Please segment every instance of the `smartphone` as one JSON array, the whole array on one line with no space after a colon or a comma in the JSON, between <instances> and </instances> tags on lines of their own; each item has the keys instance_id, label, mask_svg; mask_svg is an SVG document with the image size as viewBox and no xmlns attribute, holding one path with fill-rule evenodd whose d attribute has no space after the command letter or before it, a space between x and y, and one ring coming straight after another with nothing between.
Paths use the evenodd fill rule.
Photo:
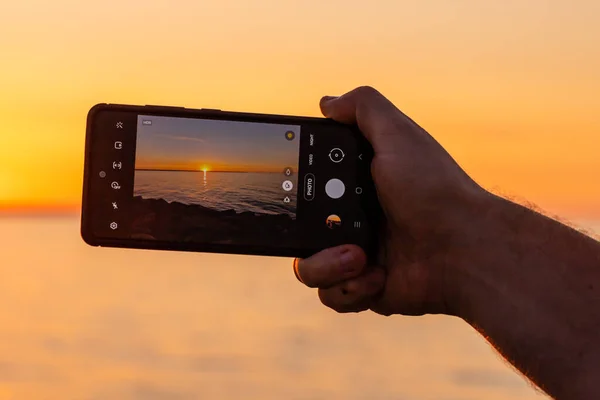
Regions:
<instances>
[{"instance_id":1,"label":"smartphone","mask_svg":"<svg viewBox=\"0 0 600 400\"><path fill-rule=\"evenodd\" d=\"M181 107L98 104L89 111L87 121L81 230L84 241L94 246L293 257L306 257L328 247L349 243L356 244L371 252L375 243L381 213L370 171L373 149L355 126L345 125L323 118L229 112L211 109L189 109Z\"/></svg>"}]
</instances>

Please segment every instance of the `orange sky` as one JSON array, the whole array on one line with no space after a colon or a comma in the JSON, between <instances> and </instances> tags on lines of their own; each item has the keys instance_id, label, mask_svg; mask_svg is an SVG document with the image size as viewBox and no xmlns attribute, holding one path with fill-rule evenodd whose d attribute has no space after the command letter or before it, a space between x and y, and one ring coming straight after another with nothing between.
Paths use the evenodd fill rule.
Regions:
<instances>
[{"instance_id":1,"label":"orange sky","mask_svg":"<svg viewBox=\"0 0 600 400\"><path fill-rule=\"evenodd\" d=\"M3 4L0 25L0 207L77 206L80 200L86 111L97 102L180 105L255 112L318 115L318 98L324 94L338 94L364 83L376 86L435 136L482 185L531 200L548 211L575 218L600 219L600 52L600 5L595 1L512 0L493 2L458 0L301 1L234 0L206 1L108 1L93 3L70 0L24 1Z\"/></svg>"}]
</instances>

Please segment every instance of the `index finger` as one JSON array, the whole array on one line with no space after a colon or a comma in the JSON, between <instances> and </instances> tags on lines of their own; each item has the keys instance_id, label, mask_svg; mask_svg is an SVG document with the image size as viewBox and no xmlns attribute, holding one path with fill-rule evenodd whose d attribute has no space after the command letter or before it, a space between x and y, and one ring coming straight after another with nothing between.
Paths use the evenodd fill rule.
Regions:
<instances>
[{"instance_id":1,"label":"index finger","mask_svg":"<svg viewBox=\"0 0 600 400\"><path fill-rule=\"evenodd\" d=\"M306 259L294 259L294 271L298 280L310 287L315 288L327 288L344 281L355 277L361 274L365 267L367 262L367 258L364 252L359 246L353 245L343 245L324 250Z\"/></svg>"},{"instance_id":2,"label":"index finger","mask_svg":"<svg viewBox=\"0 0 600 400\"><path fill-rule=\"evenodd\" d=\"M320 106L324 116L345 124L355 124L371 144L376 151L384 150L389 148L390 141L396 141L403 140L402 135L397 135L399 128L403 128L407 131L422 130L418 125L403 113L389 100L373 87L363 86L357 88L338 97L325 96L321 99Z\"/></svg>"}]
</instances>

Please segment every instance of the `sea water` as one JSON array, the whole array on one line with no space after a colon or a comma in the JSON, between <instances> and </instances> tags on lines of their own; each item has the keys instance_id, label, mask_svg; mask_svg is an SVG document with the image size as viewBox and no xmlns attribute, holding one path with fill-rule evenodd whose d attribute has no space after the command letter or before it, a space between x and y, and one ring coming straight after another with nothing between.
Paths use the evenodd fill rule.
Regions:
<instances>
[{"instance_id":1,"label":"sea water","mask_svg":"<svg viewBox=\"0 0 600 400\"><path fill-rule=\"evenodd\" d=\"M414 317L384 317L370 313L340 315L321 305L314 290L303 287L292 274L291 259L96 248L89 247L80 240L78 216L58 217L0 218L0 399L265 399L369 399L454 400L545 399L507 365L473 329L457 318L438 316Z\"/></svg>"}]
</instances>

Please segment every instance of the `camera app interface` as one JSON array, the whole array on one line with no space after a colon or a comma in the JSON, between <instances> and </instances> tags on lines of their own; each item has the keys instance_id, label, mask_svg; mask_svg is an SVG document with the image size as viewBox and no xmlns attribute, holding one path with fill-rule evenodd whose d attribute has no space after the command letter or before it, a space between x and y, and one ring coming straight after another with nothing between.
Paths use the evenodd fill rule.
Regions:
<instances>
[{"instance_id":1,"label":"camera app interface","mask_svg":"<svg viewBox=\"0 0 600 400\"><path fill-rule=\"evenodd\" d=\"M321 119L253 116L232 113L230 118L220 118L219 114L203 116L188 111L148 112L107 110L98 112L91 121L90 152L87 161L88 182L83 216L85 232L103 242L127 244L127 239L144 248L200 248L205 245L222 250L228 249L261 253L271 249L284 253L305 254L344 243L354 243L365 247L374 241L372 222L377 220L376 194L370 178L371 150L360 133L353 128Z\"/></svg>"},{"instance_id":2,"label":"camera app interface","mask_svg":"<svg viewBox=\"0 0 600 400\"><path fill-rule=\"evenodd\" d=\"M137 123L130 233L131 238L245 245L259 243L294 241L297 212L300 126L266 123L139 115Z\"/></svg>"}]
</instances>

